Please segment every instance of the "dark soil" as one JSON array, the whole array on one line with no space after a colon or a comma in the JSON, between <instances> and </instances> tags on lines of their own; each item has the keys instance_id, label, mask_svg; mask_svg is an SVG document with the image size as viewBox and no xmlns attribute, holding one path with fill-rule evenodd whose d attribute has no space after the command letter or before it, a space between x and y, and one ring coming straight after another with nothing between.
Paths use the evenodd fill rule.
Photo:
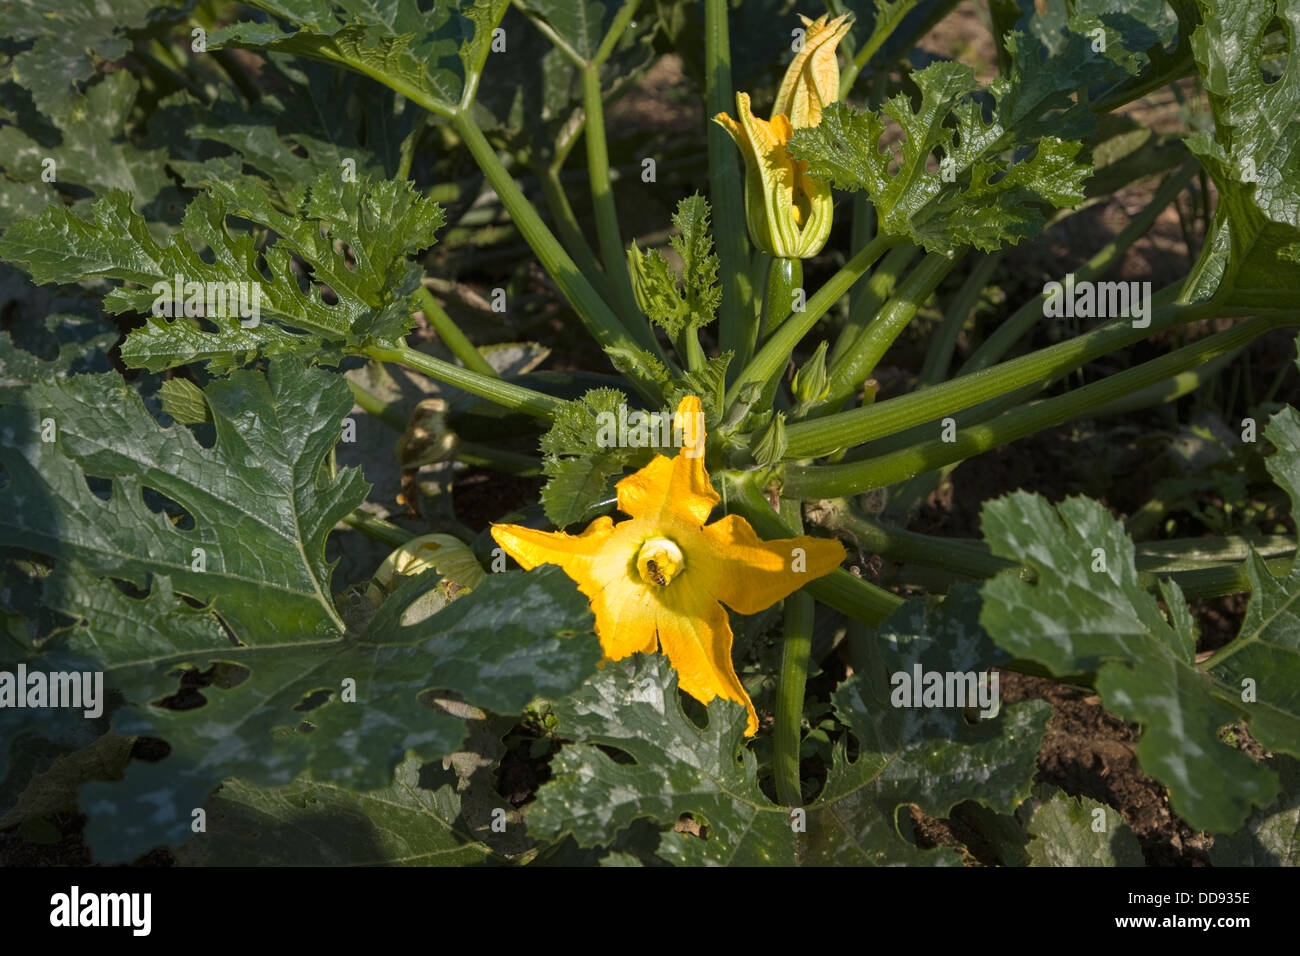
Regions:
<instances>
[{"instance_id":1,"label":"dark soil","mask_svg":"<svg viewBox=\"0 0 1300 956\"><path fill-rule=\"evenodd\" d=\"M1072 796L1087 796L1119 810L1137 838L1148 866L1206 866L1213 837L1193 830L1171 812L1166 788L1141 772L1134 748L1140 734L1138 728L1104 711L1096 695L1049 680L1003 671L1001 675L1001 691L1006 704L1029 699L1048 700L1053 711L1039 756L1036 781L1053 784ZM998 862L997 854L958 812L952 819L938 820L912 809L920 844L926 846L969 846L968 863L990 865Z\"/></svg>"},{"instance_id":2,"label":"dark soil","mask_svg":"<svg viewBox=\"0 0 1300 956\"><path fill-rule=\"evenodd\" d=\"M1165 788L1139 770L1134 747L1141 734L1138 728L1104 711L1097 695L1048 680L1003 671L1001 678L1002 695L1007 704L1026 699L1047 700L1054 709L1039 757L1038 780L1054 784L1070 794L1087 796L1114 807L1123 815L1137 837L1149 865L1207 866L1207 851L1213 838L1192 830L1171 812Z\"/></svg>"}]
</instances>

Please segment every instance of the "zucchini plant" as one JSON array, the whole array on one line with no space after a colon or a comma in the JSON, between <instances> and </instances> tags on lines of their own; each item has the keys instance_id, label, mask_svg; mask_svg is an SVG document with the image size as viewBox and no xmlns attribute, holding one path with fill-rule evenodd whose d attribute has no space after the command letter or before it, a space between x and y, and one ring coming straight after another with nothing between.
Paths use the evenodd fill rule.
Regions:
<instances>
[{"instance_id":1,"label":"zucchini plant","mask_svg":"<svg viewBox=\"0 0 1300 956\"><path fill-rule=\"evenodd\" d=\"M3 11L7 80L0 84L0 621L0 829L10 844L79 841L98 862L129 862L162 846L176 863L1132 865L1145 857L1117 809L1052 786L1039 766L1052 705L1025 692L1002 700L1009 679L1083 689L1134 730L1137 759L1184 825L1212 836L1212 863L1295 864L1300 737L1300 579L1294 517L1300 504L1300 414L1284 400L1291 362L1255 389L1251 356L1291 347L1300 317L1300 88L1295 0L994 0L958 22L989 57L947 56L926 39L968 9L948 0L655 0L134 0L106 9L23 1ZM1082 495L1054 499L1006 484L979 503L978 534L935 533L920 516L972 464L1062 427L1126 421L1167 461L1176 437L1197 443L1154 487L1112 471L1131 509ZM1073 231L1118 196L1131 205L1127 225L1026 284L1020 250ZM1117 269L1171 217L1181 223L1189 257L1171 282L1123 278ZM1234 632L1209 641L1196 611L1223 594L1246 601ZM976 838L935 846L916 821L955 818ZM1210 391L1224 411L1213 434L1189 419L1189 399ZM1147 124L1135 110L1157 93L1178 104L1170 124Z\"/></svg>"}]
</instances>

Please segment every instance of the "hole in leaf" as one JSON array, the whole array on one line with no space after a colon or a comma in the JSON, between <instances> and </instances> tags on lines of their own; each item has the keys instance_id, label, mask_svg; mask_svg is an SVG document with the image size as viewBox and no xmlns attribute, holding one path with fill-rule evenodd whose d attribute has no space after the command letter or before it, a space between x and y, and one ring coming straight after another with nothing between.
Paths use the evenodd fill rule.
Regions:
<instances>
[{"instance_id":1,"label":"hole in leaf","mask_svg":"<svg viewBox=\"0 0 1300 956\"><path fill-rule=\"evenodd\" d=\"M227 690L236 687L244 682L251 675L249 669L237 663L222 661L217 661L209 671L211 685L220 689Z\"/></svg>"},{"instance_id":2,"label":"hole in leaf","mask_svg":"<svg viewBox=\"0 0 1300 956\"><path fill-rule=\"evenodd\" d=\"M417 776L417 786L422 789L435 791L448 784L454 787L457 783L458 779L455 769L449 765L444 767L441 761L423 763L419 768Z\"/></svg>"},{"instance_id":3,"label":"hole in leaf","mask_svg":"<svg viewBox=\"0 0 1300 956\"><path fill-rule=\"evenodd\" d=\"M216 434L215 427L210 423L203 423L189 426L188 429L200 446L206 449L212 449L216 443Z\"/></svg>"},{"instance_id":4,"label":"hole in leaf","mask_svg":"<svg viewBox=\"0 0 1300 956\"><path fill-rule=\"evenodd\" d=\"M156 738L142 736L136 738L132 746L131 755L132 759L137 759L149 762L157 762L170 754L171 746L164 740Z\"/></svg>"},{"instance_id":5,"label":"hole in leaf","mask_svg":"<svg viewBox=\"0 0 1300 956\"><path fill-rule=\"evenodd\" d=\"M335 250L341 254L344 258L346 268L350 271L355 271L356 265L356 256L354 251L351 246L341 240L335 240Z\"/></svg>"},{"instance_id":6,"label":"hole in leaf","mask_svg":"<svg viewBox=\"0 0 1300 956\"><path fill-rule=\"evenodd\" d=\"M636 765L636 760L628 753L618 748L602 744L595 744L597 748L617 764L624 765Z\"/></svg>"},{"instance_id":7,"label":"hole in leaf","mask_svg":"<svg viewBox=\"0 0 1300 956\"><path fill-rule=\"evenodd\" d=\"M1290 44L1290 40L1285 23L1275 15L1269 22L1261 38L1259 66L1262 82L1270 85L1279 81L1285 71Z\"/></svg>"},{"instance_id":8,"label":"hole in leaf","mask_svg":"<svg viewBox=\"0 0 1300 956\"><path fill-rule=\"evenodd\" d=\"M200 691L211 683L209 673L201 672L191 666L181 670L181 675L176 692L155 702L153 706L176 711L184 711L206 706L207 700Z\"/></svg>"},{"instance_id":9,"label":"hole in leaf","mask_svg":"<svg viewBox=\"0 0 1300 956\"><path fill-rule=\"evenodd\" d=\"M254 264L255 271L262 276L267 282L274 282L276 278L267 261L265 255L265 250L261 250L258 254Z\"/></svg>"},{"instance_id":10,"label":"hole in leaf","mask_svg":"<svg viewBox=\"0 0 1300 956\"><path fill-rule=\"evenodd\" d=\"M524 806L533 800L539 788L552 777L551 760L561 747L560 739L548 735L544 720L533 714L527 716L501 738L506 748L497 767L482 765L474 773L483 775L484 784L489 785L516 808ZM421 785L429 789L437 789L432 772L427 764L421 772ZM430 779L426 783L426 770Z\"/></svg>"},{"instance_id":11,"label":"hole in leaf","mask_svg":"<svg viewBox=\"0 0 1300 956\"><path fill-rule=\"evenodd\" d=\"M219 614L215 616L218 623L223 630L233 646L238 647L242 647L246 646L244 642L240 641L226 621Z\"/></svg>"},{"instance_id":12,"label":"hole in leaf","mask_svg":"<svg viewBox=\"0 0 1300 956\"><path fill-rule=\"evenodd\" d=\"M319 689L303 695L302 699L293 709L298 712L305 712L310 711L328 702L333 695L332 689Z\"/></svg>"},{"instance_id":13,"label":"hole in leaf","mask_svg":"<svg viewBox=\"0 0 1300 956\"><path fill-rule=\"evenodd\" d=\"M300 293L310 298L314 285L312 278L314 270L311 265L296 254L291 254L290 265L291 273Z\"/></svg>"},{"instance_id":14,"label":"hole in leaf","mask_svg":"<svg viewBox=\"0 0 1300 956\"><path fill-rule=\"evenodd\" d=\"M147 597L149 592L129 581L115 578L108 579L114 584L121 593L132 599L141 600Z\"/></svg>"},{"instance_id":15,"label":"hole in leaf","mask_svg":"<svg viewBox=\"0 0 1300 956\"><path fill-rule=\"evenodd\" d=\"M155 702L154 706L177 711L196 709L205 705L207 700L200 690L209 687L225 690L233 689L247 679L250 673L249 669L233 662L218 661L205 671L189 666L180 668L180 678L176 693Z\"/></svg>"},{"instance_id":16,"label":"hole in leaf","mask_svg":"<svg viewBox=\"0 0 1300 956\"><path fill-rule=\"evenodd\" d=\"M215 335L220 333L220 327L213 321L205 317L199 316L195 320L198 324L201 331L205 333Z\"/></svg>"},{"instance_id":17,"label":"hole in leaf","mask_svg":"<svg viewBox=\"0 0 1300 956\"><path fill-rule=\"evenodd\" d=\"M697 700L678 689L678 697L684 714L696 727L702 730L707 728L709 721L707 708Z\"/></svg>"},{"instance_id":18,"label":"hole in leaf","mask_svg":"<svg viewBox=\"0 0 1300 956\"><path fill-rule=\"evenodd\" d=\"M112 480L96 476L86 475L85 480L87 487L94 495L102 500L107 501L111 499L112 487Z\"/></svg>"},{"instance_id":19,"label":"hole in leaf","mask_svg":"<svg viewBox=\"0 0 1300 956\"><path fill-rule=\"evenodd\" d=\"M674 831L707 840L709 836L708 825L698 821L689 813L683 813L674 825Z\"/></svg>"},{"instance_id":20,"label":"hole in leaf","mask_svg":"<svg viewBox=\"0 0 1300 956\"><path fill-rule=\"evenodd\" d=\"M145 504L152 512L164 514L170 519L173 525L177 530L186 531L194 530L195 521L191 513L173 499L149 487L144 487L142 491L142 497Z\"/></svg>"}]
</instances>

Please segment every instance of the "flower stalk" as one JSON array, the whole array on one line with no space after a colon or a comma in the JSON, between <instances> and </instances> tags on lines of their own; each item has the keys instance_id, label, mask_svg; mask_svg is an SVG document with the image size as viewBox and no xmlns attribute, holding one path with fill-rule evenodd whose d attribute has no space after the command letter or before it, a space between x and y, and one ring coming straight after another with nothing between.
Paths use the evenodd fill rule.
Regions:
<instances>
[{"instance_id":1,"label":"flower stalk","mask_svg":"<svg viewBox=\"0 0 1300 956\"><path fill-rule=\"evenodd\" d=\"M720 265L720 281L723 295L719 318L719 341L722 352L732 351L745 359L750 353L758 324L749 311L754 291L748 275L749 254L744 217L741 177L726 133L719 125L710 123L707 130L707 141L711 205ZM729 108L733 94L727 0L704 0L705 24L705 65L706 107L709 115L715 115ZM740 371L741 363L735 362L729 370L729 382Z\"/></svg>"},{"instance_id":2,"label":"flower stalk","mask_svg":"<svg viewBox=\"0 0 1300 956\"><path fill-rule=\"evenodd\" d=\"M790 425L788 436L790 458L820 457L843 447L851 447L931 421L1040 381L1045 384L1107 353L1142 340L1159 331L1215 314L1215 307L1201 304L1155 308L1149 328L1135 328L1127 321L1111 322L1080 336L936 386L869 406Z\"/></svg>"},{"instance_id":3,"label":"flower stalk","mask_svg":"<svg viewBox=\"0 0 1300 956\"><path fill-rule=\"evenodd\" d=\"M786 599L784 609L784 637L776 693L773 770L778 800L785 806L796 807L802 805L800 758L804 704L811 653L816 601L807 593L800 589ZM799 529L802 524L798 502L782 501L782 515L786 523Z\"/></svg>"},{"instance_id":4,"label":"flower stalk","mask_svg":"<svg viewBox=\"0 0 1300 956\"><path fill-rule=\"evenodd\" d=\"M1266 315L1250 319L1224 332L1218 333L1171 353L1059 396L1008 412L990 422L958 431L952 443L937 439L897 452L865 461L829 466L786 466L784 474L783 492L799 498L845 496L885 486L960 460L1083 415L1122 396L1157 383L1235 349L1274 328L1300 324L1298 317ZM919 398L938 392L938 387L914 394ZM890 403L873 406L877 411ZM948 384L955 385L966 380L960 379Z\"/></svg>"}]
</instances>

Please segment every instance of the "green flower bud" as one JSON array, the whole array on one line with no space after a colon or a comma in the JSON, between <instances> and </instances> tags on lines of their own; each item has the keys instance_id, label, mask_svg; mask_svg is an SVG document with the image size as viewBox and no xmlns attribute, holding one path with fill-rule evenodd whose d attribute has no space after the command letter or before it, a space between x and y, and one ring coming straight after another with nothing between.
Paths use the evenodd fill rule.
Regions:
<instances>
[{"instance_id":1,"label":"green flower bud","mask_svg":"<svg viewBox=\"0 0 1300 956\"><path fill-rule=\"evenodd\" d=\"M785 413L778 411L773 416L767 426L760 435L753 449L754 460L762 467L770 467L780 462L784 457L788 444L785 428Z\"/></svg>"},{"instance_id":2,"label":"green flower bud","mask_svg":"<svg viewBox=\"0 0 1300 956\"><path fill-rule=\"evenodd\" d=\"M827 342L823 340L814 354L794 375L791 386L795 399L803 406L817 405L828 396L830 391L826 364Z\"/></svg>"}]
</instances>

